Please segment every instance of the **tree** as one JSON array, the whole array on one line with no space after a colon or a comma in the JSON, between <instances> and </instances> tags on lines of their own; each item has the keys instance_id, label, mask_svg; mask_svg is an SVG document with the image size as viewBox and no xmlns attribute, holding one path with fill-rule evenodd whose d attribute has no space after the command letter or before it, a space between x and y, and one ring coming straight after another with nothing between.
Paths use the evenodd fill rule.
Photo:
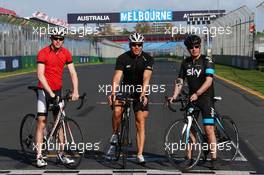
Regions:
<instances>
[{"instance_id":1,"label":"tree","mask_svg":"<svg viewBox=\"0 0 264 175\"><path fill-rule=\"evenodd\" d=\"M137 23L135 27L134 27L136 32L145 33L149 33L151 28L150 24L145 22L143 23Z\"/></svg>"},{"instance_id":2,"label":"tree","mask_svg":"<svg viewBox=\"0 0 264 175\"><path fill-rule=\"evenodd\" d=\"M125 35L132 33L129 31L125 28L124 27L122 34L126 34Z\"/></svg>"}]
</instances>

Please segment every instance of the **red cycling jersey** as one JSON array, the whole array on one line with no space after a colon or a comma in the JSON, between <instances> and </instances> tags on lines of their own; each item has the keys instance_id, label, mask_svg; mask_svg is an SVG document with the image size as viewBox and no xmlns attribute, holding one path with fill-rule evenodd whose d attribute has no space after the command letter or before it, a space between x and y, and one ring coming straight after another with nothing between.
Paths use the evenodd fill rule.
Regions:
<instances>
[{"instance_id":1,"label":"red cycling jersey","mask_svg":"<svg viewBox=\"0 0 264 175\"><path fill-rule=\"evenodd\" d=\"M62 82L64 65L72 63L72 58L71 54L66 48L62 47L56 51L53 50L51 46L48 46L39 51L39 52L37 56L37 63L40 64L45 64L45 72L44 74L47 81L49 85L52 90L60 90L62 87ZM38 83L38 87L40 88L44 88L43 87L40 81Z\"/></svg>"}]
</instances>

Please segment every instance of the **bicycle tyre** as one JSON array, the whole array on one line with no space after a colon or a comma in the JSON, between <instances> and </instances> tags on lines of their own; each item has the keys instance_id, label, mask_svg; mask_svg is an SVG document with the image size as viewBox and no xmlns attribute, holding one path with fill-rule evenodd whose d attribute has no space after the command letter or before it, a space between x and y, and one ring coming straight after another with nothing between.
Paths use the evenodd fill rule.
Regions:
<instances>
[{"instance_id":1,"label":"bicycle tyre","mask_svg":"<svg viewBox=\"0 0 264 175\"><path fill-rule=\"evenodd\" d=\"M125 142L128 142L128 121L124 115L126 115L127 114L123 114L121 122L121 127L120 134L118 136L118 146L117 144L115 154L116 160L117 162L120 158L120 157L122 153L122 168L125 169L126 167L127 151L127 146L129 144Z\"/></svg>"},{"instance_id":2,"label":"bicycle tyre","mask_svg":"<svg viewBox=\"0 0 264 175\"><path fill-rule=\"evenodd\" d=\"M168 159L172 165L176 168L182 170L180 171L185 171L189 170L195 166L198 162L201 156L202 149L201 148L201 136L195 132L196 142L193 146L195 146L195 150L194 148L192 152L192 157L193 161L189 162L191 163L186 164L187 162L185 158L186 156L187 145L186 142L186 130L182 133L183 128L187 121L186 119L179 119L172 123L168 128L165 135L165 139L164 143L165 149L165 153ZM181 149L181 145L185 145L185 149ZM174 145L177 145L177 150L176 148L174 152ZM184 143L186 144L181 144Z\"/></svg>"},{"instance_id":3,"label":"bicycle tyre","mask_svg":"<svg viewBox=\"0 0 264 175\"><path fill-rule=\"evenodd\" d=\"M239 135L237 127L234 121L228 116L221 116L219 119L225 131L223 131L220 127L218 122L217 121L216 130L217 134L216 132L217 141L218 145L217 154L220 159L228 161L232 161L235 160L239 150ZM229 144L229 148L231 149L221 149L220 151L220 143L223 147L224 142L225 143L225 147L227 147L226 145Z\"/></svg>"},{"instance_id":4,"label":"bicycle tyre","mask_svg":"<svg viewBox=\"0 0 264 175\"><path fill-rule=\"evenodd\" d=\"M67 143L65 140L66 148L65 146L63 150L65 156L75 161L73 162L75 163L68 164L64 164L65 166L66 167L70 169L76 169L80 164L84 155L85 151L85 147L84 145L84 150L79 149L79 146L85 144L83 139L83 135L80 127L76 121L70 118L66 117L65 118L64 120L65 124L66 135ZM59 138L58 140L60 128L64 127L63 126L63 123L61 122L55 131L56 143L59 143ZM71 136L72 134L72 138Z\"/></svg>"},{"instance_id":5,"label":"bicycle tyre","mask_svg":"<svg viewBox=\"0 0 264 175\"><path fill-rule=\"evenodd\" d=\"M127 119L126 118L125 123L124 134L123 139L122 143L123 142L122 148L123 156L122 158L123 162L122 160L123 164L123 169L126 169L127 163L128 152L129 138L129 124Z\"/></svg>"},{"instance_id":6,"label":"bicycle tyre","mask_svg":"<svg viewBox=\"0 0 264 175\"><path fill-rule=\"evenodd\" d=\"M35 114L26 114L23 118L20 126L20 130L19 137L21 149L23 153L29 156L34 156L35 154L34 146L35 138L35 132L37 123L36 122L36 118Z\"/></svg>"}]
</instances>

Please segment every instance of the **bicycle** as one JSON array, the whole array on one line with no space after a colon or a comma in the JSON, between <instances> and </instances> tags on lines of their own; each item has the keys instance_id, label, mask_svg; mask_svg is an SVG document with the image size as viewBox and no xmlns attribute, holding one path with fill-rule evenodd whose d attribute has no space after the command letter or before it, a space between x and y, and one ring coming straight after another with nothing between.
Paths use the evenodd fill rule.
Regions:
<instances>
[{"instance_id":1,"label":"bicycle","mask_svg":"<svg viewBox=\"0 0 264 175\"><path fill-rule=\"evenodd\" d=\"M174 121L169 127L166 132L165 139L165 153L170 162L177 168L183 171L189 170L195 166L199 162L200 158L205 162L210 151L211 145L208 145L207 138L205 133L200 126L196 117L199 113L199 107L195 106L195 102L190 102L186 92L180 95L178 99L172 101L175 103L179 102L181 105L180 111L184 111L184 118ZM217 142L217 156L222 160L229 161L233 161L236 157L239 150L239 135L238 130L234 121L228 116L222 115L215 110L214 112L215 126L215 131ZM172 112L176 112L176 110L169 101L168 97L165 97L169 108ZM188 150L191 151L192 161L187 163L186 154ZM215 102L222 100L222 97L214 97Z\"/></svg>"},{"instance_id":2,"label":"bicycle","mask_svg":"<svg viewBox=\"0 0 264 175\"><path fill-rule=\"evenodd\" d=\"M117 134L118 138L117 144L112 146L115 146L115 152L112 158L110 159L117 161L119 160L122 155L122 168L125 169L127 165L128 149L128 147L132 145L131 141L130 122L132 105L135 100L134 98L131 98L129 94L117 94L116 96L116 100L118 100L122 102L122 105L114 105L114 104L111 106L112 110L113 110L115 106L121 106L123 107L123 111L121 120L119 133Z\"/></svg>"},{"instance_id":3,"label":"bicycle","mask_svg":"<svg viewBox=\"0 0 264 175\"><path fill-rule=\"evenodd\" d=\"M65 112L66 105L71 98L71 91L66 89L66 95L62 97L60 101L57 101L57 104L51 104L49 107L49 112L59 108L59 112L54 122L49 122L46 127L44 131L44 136L42 148L44 157L54 157L53 151L54 153L62 149L64 151L64 155L75 161L71 164L63 164L68 168L72 169L77 168L80 164L83 157L84 151L79 149L79 144L84 144L82 132L80 127L76 121L68 117ZM35 156L35 151L36 147L35 142L35 135L37 120L37 115L30 113L24 116L21 123L20 130L20 144L22 152L29 157ZM82 108L86 95L85 93L78 98L82 101L77 109L78 110ZM64 144L59 142L59 131L63 130L63 136ZM33 86L29 86L28 89L33 91L37 94L38 87Z\"/></svg>"}]
</instances>

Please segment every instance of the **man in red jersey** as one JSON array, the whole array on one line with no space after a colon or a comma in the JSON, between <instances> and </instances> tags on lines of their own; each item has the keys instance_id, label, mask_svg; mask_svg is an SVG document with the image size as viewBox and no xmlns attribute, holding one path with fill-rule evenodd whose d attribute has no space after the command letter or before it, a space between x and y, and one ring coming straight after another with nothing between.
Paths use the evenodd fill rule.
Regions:
<instances>
[{"instance_id":1,"label":"man in red jersey","mask_svg":"<svg viewBox=\"0 0 264 175\"><path fill-rule=\"evenodd\" d=\"M49 104L56 101L57 97L61 97L62 82L64 65L66 64L69 70L73 87L72 100L74 101L79 98L78 85L78 79L77 75L72 59L71 53L66 48L62 47L64 41L64 37L66 33L65 29L61 28L53 28L52 34L50 38L52 43L38 52L37 59L37 74L39 82L38 83L38 100L37 104L38 108L38 118L36 132L35 140L36 150L36 155L37 161L36 163L38 167L42 167L47 165L47 162L43 159L42 152L42 146L43 142L44 130L47 122L48 110ZM65 164L74 163L74 161L64 156L62 151L60 151L57 156L58 160ZM54 119L59 112L53 112ZM63 131L61 129L59 137L62 138ZM64 142L61 138L60 142Z\"/></svg>"}]
</instances>

